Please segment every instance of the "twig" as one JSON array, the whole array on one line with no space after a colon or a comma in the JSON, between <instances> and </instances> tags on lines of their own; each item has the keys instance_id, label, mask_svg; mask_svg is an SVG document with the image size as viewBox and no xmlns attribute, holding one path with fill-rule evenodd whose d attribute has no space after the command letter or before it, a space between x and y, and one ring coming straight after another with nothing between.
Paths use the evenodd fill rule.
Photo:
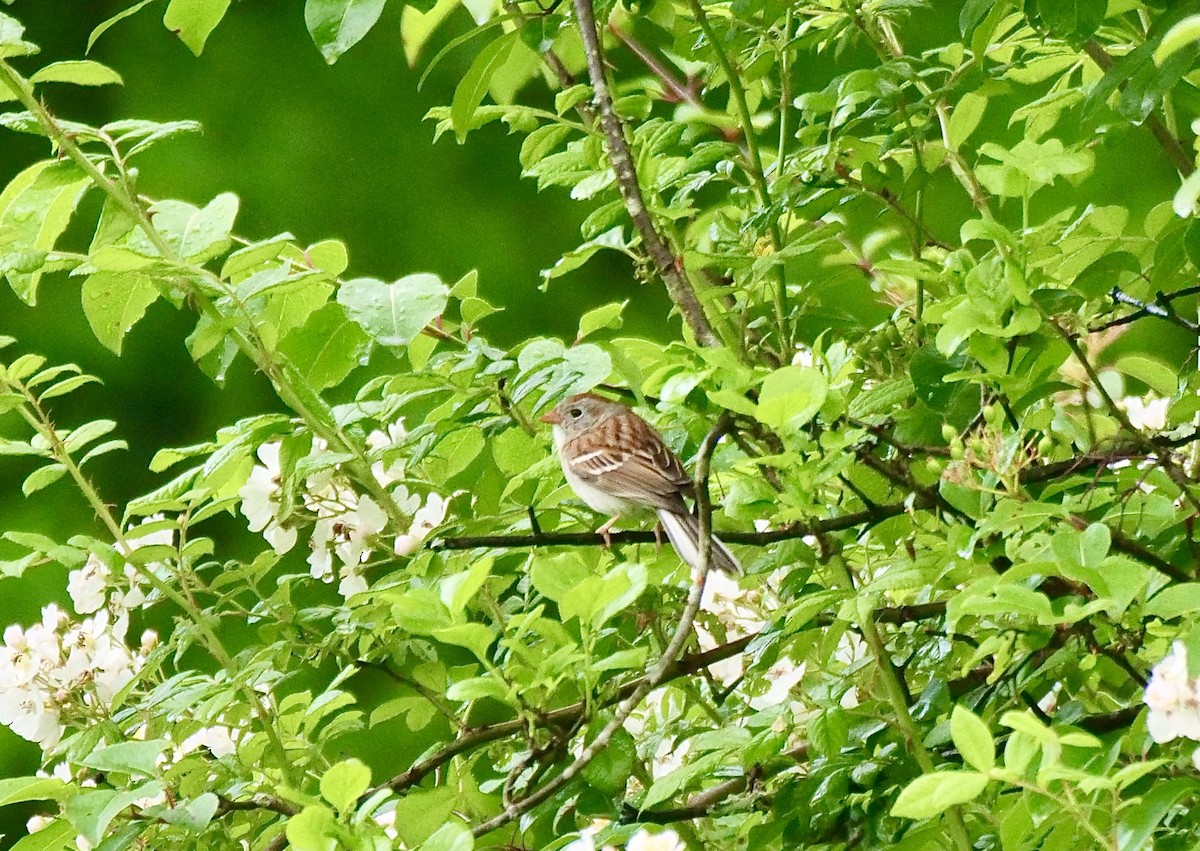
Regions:
<instances>
[{"instance_id":1,"label":"twig","mask_svg":"<svg viewBox=\"0 0 1200 851\"><path fill-rule=\"evenodd\" d=\"M523 717L478 728L463 735L416 763L407 770L370 790L367 797L385 788L398 792L413 786L456 756L486 744L524 732L529 727ZM724 644L705 652L686 657L671 665L662 679L662 683L690 675L743 652L755 636L751 635ZM579 702L544 713L544 721L559 726L568 726L581 719L588 707L583 700ZM646 682L644 677L622 686L611 699L599 704L600 708L609 706L635 693Z\"/></svg>"},{"instance_id":2,"label":"twig","mask_svg":"<svg viewBox=\"0 0 1200 851\"><path fill-rule=\"evenodd\" d=\"M1145 119L1145 123L1171 162L1185 178L1195 171L1195 165L1181 144L1158 115L1151 112ZM1114 65L1114 60L1097 41L1091 39L1084 44L1084 52L1107 74ZM1118 89L1125 90L1128 81L1123 81L1118 84Z\"/></svg>"},{"instance_id":3,"label":"twig","mask_svg":"<svg viewBox=\"0 0 1200 851\"><path fill-rule=\"evenodd\" d=\"M657 543L652 531L625 530L611 532L607 539L593 532L538 532L510 535L453 536L430 539L426 546L432 550L459 550L479 548L533 548L549 546L604 546L610 541L615 544ZM778 542L849 529L864 525L875 524L910 510L919 510L931 507L932 502L922 497L912 502L898 502L807 524L794 524L779 529L762 532L717 532L723 541L739 545L764 546Z\"/></svg>"},{"instance_id":4,"label":"twig","mask_svg":"<svg viewBox=\"0 0 1200 851\"><path fill-rule=\"evenodd\" d=\"M678 80L667 66L656 57L643 45L610 21L608 30L648 67L662 84L672 102L686 102L701 111L708 111L707 107L698 97L693 87Z\"/></svg>"},{"instance_id":5,"label":"twig","mask_svg":"<svg viewBox=\"0 0 1200 851\"><path fill-rule=\"evenodd\" d=\"M622 123L616 114L608 84L592 0L573 0L594 95L594 103L607 144L611 165L626 208L656 269L663 280L668 293L697 341L703 346L718 347L723 343L712 327L691 283L677 263L675 254L657 229L646 206Z\"/></svg>"},{"instance_id":6,"label":"twig","mask_svg":"<svg viewBox=\"0 0 1200 851\"><path fill-rule=\"evenodd\" d=\"M762 773L761 766L754 766L749 774L735 777L693 795L684 806L676 808L642 811L628 805L623 810L621 822L631 823L666 824L706 817L710 814L714 806L743 791L749 786L751 779L756 779Z\"/></svg>"}]
</instances>

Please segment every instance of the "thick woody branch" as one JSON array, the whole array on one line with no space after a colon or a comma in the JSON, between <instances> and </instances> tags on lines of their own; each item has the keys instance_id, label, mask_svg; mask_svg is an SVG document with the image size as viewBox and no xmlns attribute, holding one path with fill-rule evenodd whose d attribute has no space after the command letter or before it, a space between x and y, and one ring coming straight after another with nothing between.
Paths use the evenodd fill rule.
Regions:
<instances>
[{"instance_id":1,"label":"thick woody branch","mask_svg":"<svg viewBox=\"0 0 1200 851\"><path fill-rule=\"evenodd\" d=\"M591 0L573 0L591 82L594 92L594 104L599 115L601 128L607 143L609 157L622 198L652 262L664 282L669 295L697 341L704 346L721 346L722 342L711 325L691 283L677 262L675 254L656 227L646 206L622 123L615 113L612 96L608 86L600 40Z\"/></svg>"}]
</instances>

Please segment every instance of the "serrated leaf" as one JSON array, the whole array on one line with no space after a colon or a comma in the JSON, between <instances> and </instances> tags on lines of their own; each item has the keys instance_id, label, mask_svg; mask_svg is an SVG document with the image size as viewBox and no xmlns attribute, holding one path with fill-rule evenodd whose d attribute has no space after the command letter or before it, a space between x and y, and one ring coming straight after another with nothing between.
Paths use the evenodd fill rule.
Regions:
<instances>
[{"instance_id":1,"label":"serrated leaf","mask_svg":"<svg viewBox=\"0 0 1200 851\"><path fill-rule=\"evenodd\" d=\"M472 125L475 113L487 91L492 75L506 62L518 40L516 32L500 36L485 46L476 57L456 88L450 111L450 121L460 143L464 140Z\"/></svg>"},{"instance_id":2,"label":"serrated leaf","mask_svg":"<svg viewBox=\"0 0 1200 851\"><path fill-rule=\"evenodd\" d=\"M320 794L339 812L345 814L351 813L358 798L364 794L370 785L371 777L371 770L358 759L349 759L332 765L322 776L320 782Z\"/></svg>"},{"instance_id":3,"label":"serrated leaf","mask_svg":"<svg viewBox=\"0 0 1200 851\"><path fill-rule=\"evenodd\" d=\"M89 86L97 86L113 84L121 85L123 81L119 73L101 63L90 60L68 60L51 63L39 69L30 76L29 82L35 84L50 82L59 82Z\"/></svg>"},{"instance_id":4,"label":"serrated leaf","mask_svg":"<svg viewBox=\"0 0 1200 851\"><path fill-rule=\"evenodd\" d=\"M176 34L195 55L200 55L209 36L224 16L230 4L230 0L170 0L163 22L167 29Z\"/></svg>"},{"instance_id":5,"label":"serrated leaf","mask_svg":"<svg viewBox=\"0 0 1200 851\"><path fill-rule=\"evenodd\" d=\"M23 494L27 497L51 484L61 478L67 471L65 466L59 462L40 467L24 479L21 487Z\"/></svg>"},{"instance_id":6,"label":"serrated leaf","mask_svg":"<svg viewBox=\"0 0 1200 851\"><path fill-rule=\"evenodd\" d=\"M312 39L328 64L332 65L348 50L360 41L376 24L383 10L386 0L306 0L304 16L306 25Z\"/></svg>"},{"instance_id":7,"label":"serrated leaf","mask_svg":"<svg viewBox=\"0 0 1200 851\"><path fill-rule=\"evenodd\" d=\"M431 322L445 310L449 293L448 288L439 278L430 274L413 274L390 284L371 278L358 278L346 282L338 289L337 302L344 307L348 316L360 325L367 334L382 345L400 347L405 346Z\"/></svg>"},{"instance_id":8,"label":"serrated leaf","mask_svg":"<svg viewBox=\"0 0 1200 851\"><path fill-rule=\"evenodd\" d=\"M930 819L950 808L973 800L985 789L988 781L984 775L973 771L943 771L919 777L901 791L890 811L892 816L920 820Z\"/></svg>"},{"instance_id":9,"label":"serrated leaf","mask_svg":"<svg viewBox=\"0 0 1200 851\"><path fill-rule=\"evenodd\" d=\"M312 388L318 391L340 384L367 354L370 340L359 324L347 318L345 309L339 303L329 303L311 315L305 324L288 335L280 346L280 351L290 360Z\"/></svg>"},{"instance_id":10,"label":"serrated leaf","mask_svg":"<svg viewBox=\"0 0 1200 851\"><path fill-rule=\"evenodd\" d=\"M134 325L143 317L148 306L159 297L160 293L148 277L133 273L98 272L91 275L84 281L81 292L84 313L98 341L115 354L120 355L124 338Z\"/></svg>"},{"instance_id":11,"label":"serrated leaf","mask_svg":"<svg viewBox=\"0 0 1200 851\"><path fill-rule=\"evenodd\" d=\"M14 177L0 195L0 263L15 294L29 305L35 304L37 287L40 281L45 253L51 250L67 226L79 201L91 182L73 163L48 161L37 162ZM23 256L41 258L32 265L12 261Z\"/></svg>"}]
</instances>

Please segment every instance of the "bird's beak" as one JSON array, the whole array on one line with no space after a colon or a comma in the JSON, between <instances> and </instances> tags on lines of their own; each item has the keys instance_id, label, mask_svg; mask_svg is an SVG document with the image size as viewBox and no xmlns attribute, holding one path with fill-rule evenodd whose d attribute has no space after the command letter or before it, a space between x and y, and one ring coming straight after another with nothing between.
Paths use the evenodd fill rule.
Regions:
<instances>
[{"instance_id":1,"label":"bird's beak","mask_svg":"<svg viewBox=\"0 0 1200 851\"><path fill-rule=\"evenodd\" d=\"M561 417L556 408L551 410L539 418L541 422L548 423L554 425L560 424L561 420Z\"/></svg>"}]
</instances>

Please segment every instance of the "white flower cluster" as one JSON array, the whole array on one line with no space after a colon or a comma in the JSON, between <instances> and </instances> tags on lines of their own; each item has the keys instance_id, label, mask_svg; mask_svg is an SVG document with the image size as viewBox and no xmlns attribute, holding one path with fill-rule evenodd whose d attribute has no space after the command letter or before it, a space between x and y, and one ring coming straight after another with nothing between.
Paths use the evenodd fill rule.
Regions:
<instances>
[{"instance_id":1,"label":"white flower cluster","mask_svg":"<svg viewBox=\"0 0 1200 851\"><path fill-rule=\"evenodd\" d=\"M1200 678L1189 678L1188 673L1188 654L1183 642L1175 641L1172 647L1172 652L1152 669L1151 678L1145 690L1143 700L1148 707L1147 728L1155 742L1164 743L1177 738L1184 738L1200 741ZM1193 759L1200 769L1200 749L1194 754Z\"/></svg>"},{"instance_id":2,"label":"white flower cluster","mask_svg":"<svg viewBox=\"0 0 1200 851\"><path fill-rule=\"evenodd\" d=\"M624 847L625 851L686 851L687 846L675 831L670 829L654 832L642 828L627 841ZM616 846L608 845L597 848L595 838L610 822L606 819L595 819L592 824L579 832L579 837L565 847L562 851L617 851Z\"/></svg>"},{"instance_id":3,"label":"white flower cluster","mask_svg":"<svg viewBox=\"0 0 1200 851\"><path fill-rule=\"evenodd\" d=\"M77 712L85 717L107 709L118 692L128 684L144 664L146 655L157 642L157 635L149 631L143 637L142 647L137 653L125 645L126 619L109 624L109 613L105 610L76 624L54 604L43 609L41 622L26 628L13 624L4 631L4 643L0 650L0 722L24 738L39 744L45 751L53 748L60 740L65 728L65 717Z\"/></svg>"},{"instance_id":4,"label":"white flower cluster","mask_svg":"<svg viewBox=\"0 0 1200 851\"><path fill-rule=\"evenodd\" d=\"M127 611L143 607L152 594L141 587L141 577L133 565L126 563L123 570L125 588L118 588L109 566L92 552L83 567L69 572L67 589L76 612L82 615L94 613L105 607L118 615L118 619L127 618ZM168 528L146 530L145 527L157 524L163 519L163 515L157 514L145 519L139 527L131 527L125 538L127 549L118 544L117 550L127 557L140 548L155 545L174 546L174 531ZM161 575L167 571L161 563L146 564L142 569Z\"/></svg>"},{"instance_id":5,"label":"white flower cluster","mask_svg":"<svg viewBox=\"0 0 1200 851\"><path fill-rule=\"evenodd\" d=\"M329 583L338 578L340 593L347 598L368 589L360 568L375 550L388 546L383 540L389 516L373 497L358 494L347 478L332 467L306 477L302 509L314 518L308 562L313 577ZM261 533L278 555L294 548L298 536L296 527L287 516L290 507L283 504L279 442L262 444L256 452L260 461L239 493L250 530ZM375 463L371 470L379 484L390 489L390 496L398 508L413 519L408 530L395 536L389 548L398 555L410 555L420 547L421 543L444 519L449 501L438 494L429 494L424 500L397 482L405 475L403 460ZM402 421L368 435L368 448L380 453L401 443L407 435ZM327 451L327 444L316 438L312 452L315 456Z\"/></svg>"}]
</instances>

